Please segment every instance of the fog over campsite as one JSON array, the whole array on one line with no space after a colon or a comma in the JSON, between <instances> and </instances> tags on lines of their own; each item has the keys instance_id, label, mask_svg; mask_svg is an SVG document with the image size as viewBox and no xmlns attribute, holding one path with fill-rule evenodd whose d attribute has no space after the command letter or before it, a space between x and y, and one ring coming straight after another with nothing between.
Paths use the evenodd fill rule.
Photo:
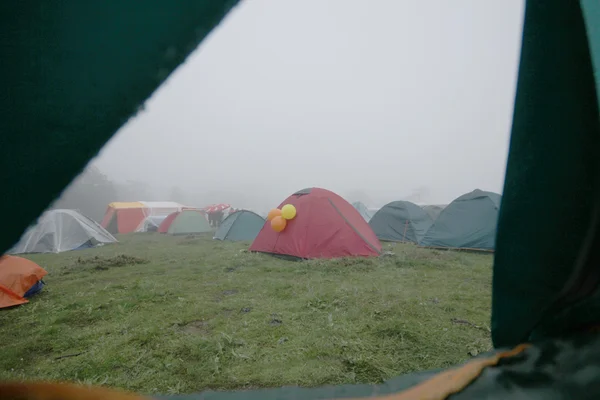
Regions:
<instances>
[{"instance_id":1,"label":"fog over campsite","mask_svg":"<svg viewBox=\"0 0 600 400\"><path fill-rule=\"evenodd\" d=\"M421 204L447 204L464 193L479 189L501 193L508 145L521 34L522 1L486 2L471 0L438 3L434 13L427 2L379 0L375 9L366 1L335 0L289 1L254 0L242 2L118 133L91 164L119 188L111 198L97 198L100 219L109 201L177 201L197 208L220 202L265 213L292 193L306 187L326 187L352 202L359 201L376 209L393 200L408 200Z\"/></svg>"},{"instance_id":2,"label":"fog over campsite","mask_svg":"<svg viewBox=\"0 0 600 400\"><path fill-rule=\"evenodd\" d=\"M553 360L578 346L545 341L544 333L593 326L552 311L562 303L586 318L590 314L566 301L580 301L579 292L564 291L563 282L586 291L595 277L576 251L594 247L575 243L597 232L584 225L593 208L593 157L584 152L597 142L596 107L590 107L591 68L568 59L588 56L582 46L564 50L581 19L570 16L557 23L559 2L528 2L524 28L524 0L198 0L175 2L145 2L143 9L132 2L66 2L41 8L24 5L39 29L10 32L28 38L54 31L56 46L42 46L44 58L28 47L15 60L45 71L34 79L59 76L49 96L31 102L49 124L38 133L41 144L9 173L36 190L31 181L62 174L36 210L28 201L16 205L36 215L120 125L108 143L37 220L17 223L0 258L0 399L3 381L64 382L118 389L166 399L237 399L364 398L399 393L398 398L453 398L470 390L480 397L483 383L513 393L545 392L555 375L574 382ZM583 276L567 280L570 259ZM13 199L25 193L17 184L8 193ZM44 171L47 159L58 162ZM510 136L513 142L507 169ZM8 98L18 91L9 86Z\"/></svg>"}]
</instances>

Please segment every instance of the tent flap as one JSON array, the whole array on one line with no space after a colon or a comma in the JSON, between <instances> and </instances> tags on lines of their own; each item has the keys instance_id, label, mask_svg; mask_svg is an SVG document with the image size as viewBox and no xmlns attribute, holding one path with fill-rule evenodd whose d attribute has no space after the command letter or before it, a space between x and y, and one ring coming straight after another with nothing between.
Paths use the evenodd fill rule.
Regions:
<instances>
[{"instance_id":1,"label":"tent flap","mask_svg":"<svg viewBox=\"0 0 600 400\"><path fill-rule=\"evenodd\" d=\"M3 218L3 228L0 233L0 251L6 250L16 242L24 231L62 191L121 126L143 106L144 102L171 73L236 4L238 0L182 0L178 1L144 0L90 2L75 0L67 0L59 2L0 1L0 35L2 42L4 65L0 80L3 94L0 98L0 109L3 116L0 165L3 175L3 194L0 198L0 207L4 210L16 210Z\"/></svg>"},{"instance_id":2,"label":"tent flap","mask_svg":"<svg viewBox=\"0 0 600 400\"><path fill-rule=\"evenodd\" d=\"M498 346L510 346L528 340L535 326L541 324L544 315L557 302L566 282L570 281L585 239L594 223L593 207L598 204L598 151L600 143L600 128L594 76L584 21L578 1L527 1L522 47L509 156L503 195L504 200L499 217L493 284L492 328L494 344ZM595 24L600 24L598 16Z\"/></svg>"}]
</instances>

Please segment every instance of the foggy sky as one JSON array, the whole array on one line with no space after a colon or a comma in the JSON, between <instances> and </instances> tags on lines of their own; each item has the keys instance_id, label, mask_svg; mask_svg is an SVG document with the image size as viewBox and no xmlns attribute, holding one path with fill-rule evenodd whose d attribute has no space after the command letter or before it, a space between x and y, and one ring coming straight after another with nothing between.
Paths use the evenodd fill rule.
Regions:
<instances>
[{"instance_id":1,"label":"foggy sky","mask_svg":"<svg viewBox=\"0 0 600 400\"><path fill-rule=\"evenodd\" d=\"M516 80L523 13L523 0L484 1L474 0L244 0L147 102L145 111L127 123L102 152L95 164L114 180L141 180L165 191L174 185L189 193L216 191L242 192L253 204L266 203L267 210L298 189L315 186L328 188L343 196L361 190L378 205L408 196L420 187L427 193L426 203L447 203L459 195L477 188L502 192Z\"/></svg>"}]
</instances>

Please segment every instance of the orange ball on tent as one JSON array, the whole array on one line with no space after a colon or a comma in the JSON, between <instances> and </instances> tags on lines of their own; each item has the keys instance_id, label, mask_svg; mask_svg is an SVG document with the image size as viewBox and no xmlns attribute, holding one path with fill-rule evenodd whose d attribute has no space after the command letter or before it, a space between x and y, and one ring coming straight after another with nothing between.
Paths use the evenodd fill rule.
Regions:
<instances>
[{"instance_id":1,"label":"orange ball on tent","mask_svg":"<svg viewBox=\"0 0 600 400\"><path fill-rule=\"evenodd\" d=\"M280 209L274 208L276 209L271 209L268 214L267 219L268 221L272 221L274 217L280 216L282 215L282 211Z\"/></svg>"},{"instance_id":2,"label":"orange ball on tent","mask_svg":"<svg viewBox=\"0 0 600 400\"><path fill-rule=\"evenodd\" d=\"M279 216L275 216L271 221L271 225L272 229L276 232L280 232L284 230L287 224L287 222L283 217Z\"/></svg>"}]
</instances>

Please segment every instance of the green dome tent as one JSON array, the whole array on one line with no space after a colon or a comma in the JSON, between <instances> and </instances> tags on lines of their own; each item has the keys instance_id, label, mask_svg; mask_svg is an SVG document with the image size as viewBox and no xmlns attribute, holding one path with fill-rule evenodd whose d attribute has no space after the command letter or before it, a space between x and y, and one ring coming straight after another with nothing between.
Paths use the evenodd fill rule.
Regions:
<instances>
[{"instance_id":1,"label":"green dome tent","mask_svg":"<svg viewBox=\"0 0 600 400\"><path fill-rule=\"evenodd\" d=\"M433 221L423 209L414 203L407 201L394 201L383 206L371 219L369 224L379 239L386 241L410 242L417 243L420 241L431 226Z\"/></svg>"},{"instance_id":2,"label":"green dome tent","mask_svg":"<svg viewBox=\"0 0 600 400\"><path fill-rule=\"evenodd\" d=\"M421 246L492 250L495 246L497 221L501 198L499 194L479 190L475 190L457 198L441 212L420 242Z\"/></svg>"},{"instance_id":3,"label":"green dome tent","mask_svg":"<svg viewBox=\"0 0 600 400\"><path fill-rule=\"evenodd\" d=\"M262 228L266 220L252 211L242 210L229 215L221 224L214 236L214 239L234 241L250 241L254 240Z\"/></svg>"},{"instance_id":4,"label":"green dome tent","mask_svg":"<svg viewBox=\"0 0 600 400\"><path fill-rule=\"evenodd\" d=\"M309 389L289 388L231 393L223 392L176 396L180 399L327 399L391 395L397 400L420 398L461 400L466 399L554 399L597 398L600 394L596 381L600 357L600 337L586 328L600 323L600 263L600 113L597 94L600 87L600 3L594 0L527 0L519 73L502 207L499 214L493 279L492 338L498 353L473 360L461 367L438 374L434 371L405 375L378 386L354 385ZM0 5L0 30L6 62L1 77L6 96L0 98L4 127L0 151L5 191L0 198L0 207L14 211L5 215L0 236L0 249L8 249L111 137L232 8L237 0L197 0L172 2L160 1L56 2L40 8L37 2L8 1ZM0 398L33 398L38 394L63 392L62 399L89 398L94 392L105 398L126 398L101 388L79 387L67 390L58 384L0 383ZM516 345L530 341L530 347ZM502 351L515 346L514 351Z\"/></svg>"},{"instance_id":5,"label":"green dome tent","mask_svg":"<svg viewBox=\"0 0 600 400\"><path fill-rule=\"evenodd\" d=\"M166 217L160 225L157 230L160 233L166 233L174 235L196 234L207 233L213 231L205 215L205 213L198 210L189 210L185 210L173 213Z\"/></svg>"}]
</instances>

